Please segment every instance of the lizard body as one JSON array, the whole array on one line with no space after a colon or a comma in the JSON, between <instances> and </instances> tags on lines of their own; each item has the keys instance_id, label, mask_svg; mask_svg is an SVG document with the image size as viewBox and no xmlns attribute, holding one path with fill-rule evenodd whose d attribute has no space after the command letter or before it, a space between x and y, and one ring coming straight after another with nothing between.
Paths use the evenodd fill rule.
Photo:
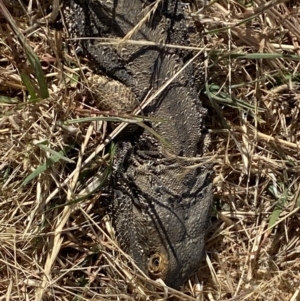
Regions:
<instances>
[{"instance_id":1,"label":"lizard body","mask_svg":"<svg viewBox=\"0 0 300 301\"><path fill-rule=\"evenodd\" d=\"M205 235L209 218L212 199L211 166L190 167L194 158L199 158L205 153L209 136L204 126L204 120L206 113L199 98L195 85L193 65L190 64L146 107L143 114L154 119L148 124L167 142L165 143L145 131L136 138L125 139L120 143L111 180L112 216L120 245L127 253L131 255L139 267L153 279L162 278L167 285L178 288L199 268L203 256ZM155 1L139 0L65 0L63 9L68 30L74 37L90 38L80 40L80 47L90 60L94 70L129 88L139 102L155 92L181 69L192 56L190 51L164 46L168 44L188 45L189 39L188 22L181 2L174 0ZM128 39L141 42L136 44L124 42L118 45L102 45L94 37L110 38L124 38L128 33L132 33ZM142 18L146 20L139 24Z\"/></svg>"}]
</instances>

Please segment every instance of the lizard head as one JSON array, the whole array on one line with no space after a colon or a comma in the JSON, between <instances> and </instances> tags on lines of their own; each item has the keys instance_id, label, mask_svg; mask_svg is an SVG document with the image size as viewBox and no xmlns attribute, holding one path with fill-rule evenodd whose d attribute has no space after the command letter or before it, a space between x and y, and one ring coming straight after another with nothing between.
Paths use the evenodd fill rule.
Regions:
<instances>
[{"instance_id":1,"label":"lizard head","mask_svg":"<svg viewBox=\"0 0 300 301\"><path fill-rule=\"evenodd\" d=\"M198 237L196 241L193 242L183 239L180 244L174 245L170 247L162 245L154 251L150 252L146 251L137 263L152 280L162 279L169 287L178 288L200 267L200 262L203 258L204 234L203 237ZM149 243L150 245L154 242L150 239ZM134 259L137 259L136 255Z\"/></svg>"},{"instance_id":2,"label":"lizard head","mask_svg":"<svg viewBox=\"0 0 300 301\"><path fill-rule=\"evenodd\" d=\"M164 215L168 221L159 228L153 226L154 222L146 225L140 222L134 233L138 235L135 237L134 242L131 246L129 252L135 260L138 265L152 280L161 279L169 286L175 288L179 288L200 266L201 261L203 257L204 247L204 241L205 231L200 231L193 234L188 224L184 224L184 216L178 212L173 215L169 209ZM198 226L204 228L199 221Z\"/></svg>"}]
</instances>

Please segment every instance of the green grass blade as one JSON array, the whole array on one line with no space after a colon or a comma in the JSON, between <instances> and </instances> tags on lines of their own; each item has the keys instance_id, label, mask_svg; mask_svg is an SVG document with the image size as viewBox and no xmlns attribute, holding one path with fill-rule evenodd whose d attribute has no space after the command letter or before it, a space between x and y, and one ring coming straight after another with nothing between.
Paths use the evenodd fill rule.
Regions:
<instances>
[{"instance_id":1,"label":"green grass blade","mask_svg":"<svg viewBox=\"0 0 300 301\"><path fill-rule=\"evenodd\" d=\"M50 153L60 160L63 160L69 163L75 164L75 161L68 158L64 156L63 156L61 152L57 152L53 150L47 146L43 144L37 144L40 148Z\"/></svg>"},{"instance_id":2,"label":"green grass blade","mask_svg":"<svg viewBox=\"0 0 300 301\"><path fill-rule=\"evenodd\" d=\"M277 202L271 215L269 220L268 227L269 228L273 227L276 223L277 222L280 215L283 210L286 203L287 202L288 194L287 190L285 191L284 191L282 195L278 198Z\"/></svg>"},{"instance_id":3,"label":"green grass blade","mask_svg":"<svg viewBox=\"0 0 300 301\"><path fill-rule=\"evenodd\" d=\"M59 152L49 158L46 159L46 162L38 166L30 175L25 178L21 185L21 186L25 186L27 184L39 175L44 172L56 163L60 161L62 159L63 155L64 152L62 151Z\"/></svg>"},{"instance_id":4,"label":"green grass blade","mask_svg":"<svg viewBox=\"0 0 300 301\"><path fill-rule=\"evenodd\" d=\"M0 103L7 104L16 104L20 101L18 99L2 95L0 95Z\"/></svg>"},{"instance_id":5,"label":"green grass blade","mask_svg":"<svg viewBox=\"0 0 300 301\"><path fill-rule=\"evenodd\" d=\"M22 81L26 88L31 98L31 100L37 100L38 98L35 87L33 86L31 81L28 75L22 72L20 72L20 74Z\"/></svg>"},{"instance_id":6,"label":"green grass blade","mask_svg":"<svg viewBox=\"0 0 300 301\"><path fill-rule=\"evenodd\" d=\"M47 85L41 64L38 57L34 52L33 50L27 42L25 37L20 31L18 26L8 10L7 9L2 0L0 0L0 11L7 21L11 27L14 33L18 39L30 63L32 67L39 85L39 89L38 93L41 98L44 99L49 97L49 93ZM22 70L20 70L21 74Z\"/></svg>"},{"instance_id":7,"label":"green grass blade","mask_svg":"<svg viewBox=\"0 0 300 301\"><path fill-rule=\"evenodd\" d=\"M78 197L78 198L72 200L66 203L52 207L52 208L46 211L47 213L52 210L75 204L85 200L89 197L94 193L100 189L104 185L111 173L113 164L113 159L115 155L116 149L116 147L114 143L111 143L110 151L109 152L110 156L109 160L109 164L105 170L104 170L102 175L100 181L96 182L99 183L91 190L87 193Z\"/></svg>"}]
</instances>

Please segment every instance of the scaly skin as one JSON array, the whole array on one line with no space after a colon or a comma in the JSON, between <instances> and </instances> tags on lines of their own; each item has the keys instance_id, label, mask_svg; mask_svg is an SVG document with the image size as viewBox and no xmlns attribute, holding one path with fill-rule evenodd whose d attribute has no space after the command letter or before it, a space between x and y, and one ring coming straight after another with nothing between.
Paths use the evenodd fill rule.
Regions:
<instances>
[{"instance_id":1,"label":"scaly skin","mask_svg":"<svg viewBox=\"0 0 300 301\"><path fill-rule=\"evenodd\" d=\"M116 156L115 169L111 178L112 216L117 233L117 237L121 247L132 256L140 268L152 278L162 278L167 285L177 288L183 284L200 266L204 250L204 239L209 218L212 199L212 167L206 166L187 168L195 163L188 159L202 156L205 152L208 135L204 129L204 120L206 113L198 96L193 78L194 72L192 64L180 73L164 91L144 110L144 114L158 121L148 123L168 144L166 145L146 132L136 137L132 136L119 143L119 149ZM168 44L189 45L188 24L181 4L174 0L164 0L130 38L132 40L154 42L158 45L136 45L125 43L115 47L111 45L99 45L99 41L93 39L79 40L83 53L88 56L95 71L119 82L132 90L138 100L142 101L146 95L153 93L179 70L183 67L192 54L186 50L181 50L162 46ZM113 1L95 0L65 0L63 9L69 31L72 36L81 37L122 38L145 16L145 9L156 1L136 0L117 0Z\"/></svg>"}]
</instances>

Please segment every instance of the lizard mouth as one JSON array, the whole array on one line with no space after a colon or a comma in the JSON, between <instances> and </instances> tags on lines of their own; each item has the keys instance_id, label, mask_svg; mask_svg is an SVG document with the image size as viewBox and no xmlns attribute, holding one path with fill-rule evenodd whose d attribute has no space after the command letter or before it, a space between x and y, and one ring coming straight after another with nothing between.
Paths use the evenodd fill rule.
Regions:
<instances>
[{"instance_id":1,"label":"lizard mouth","mask_svg":"<svg viewBox=\"0 0 300 301\"><path fill-rule=\"evenodd\" d=\"M160 278L164 279L167 272L168 264L168 260L166 256L160 253L156 252L149 257L147 267L148 265L148 271L151 277L156 278L154 279Z\"/></svg>"}]
</instances>

